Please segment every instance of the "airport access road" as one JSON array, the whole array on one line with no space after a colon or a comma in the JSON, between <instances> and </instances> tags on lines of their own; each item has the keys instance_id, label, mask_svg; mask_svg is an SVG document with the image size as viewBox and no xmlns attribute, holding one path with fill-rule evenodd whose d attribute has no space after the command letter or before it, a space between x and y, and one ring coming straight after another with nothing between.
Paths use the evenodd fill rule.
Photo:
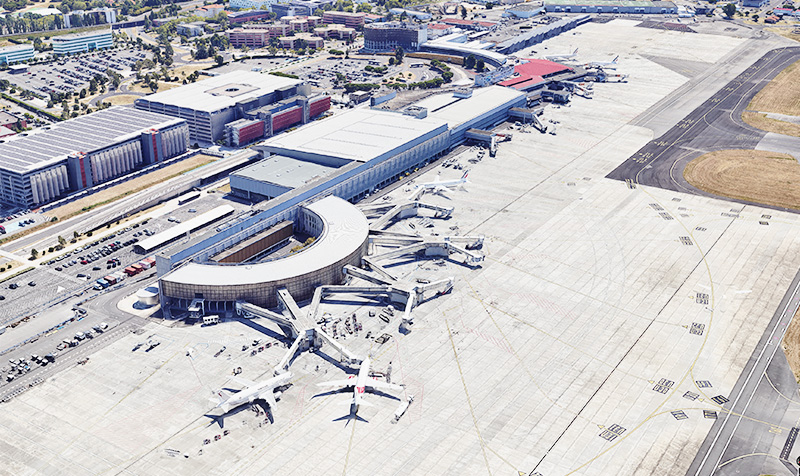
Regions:
<instances>
[{"instance_id":1,"label":"airport access road","mask_svg":"<svg viewBox=\"0 0 800 476\"><path fill-rule=\"evenodd\" d=\"M755 94L780 72L800 57L800 47L785 47L769 51L744 71L720 89L711 97L662 135L649 142L610 173L607 178L625 181L632 187L639 185L648 185L664 189L713 197L715 196L689 185L683 177L683 169L693 159L711 151L730 149L755 149L766 133L742 122L741 115ZM750 204L750 202L734 200L741 203Z\"/></svg>"}]
</instances>

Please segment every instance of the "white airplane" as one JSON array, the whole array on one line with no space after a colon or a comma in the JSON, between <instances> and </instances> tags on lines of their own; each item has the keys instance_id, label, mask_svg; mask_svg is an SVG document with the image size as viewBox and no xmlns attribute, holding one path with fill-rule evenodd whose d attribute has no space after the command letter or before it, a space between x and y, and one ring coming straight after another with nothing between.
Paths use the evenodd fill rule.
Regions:
<instances>
[{"instance_id":1,"label":"white airplane","mask_svg":"<svg viewBox=\"0 0 800 476\"><path fill-rule=\"evenodd\" d=\"M242 390L226 397L223 393L224 389L218 392L218 399L210 399L218 404L216 408L222 408L225 413L229 412L231 409L243 404L251 404L257 399L262 399L266 401L269 406L274 412L276 405L274 390L278 387L285 385L289 382L292 377L291 372L287 372L262 382L257 383L235 376L231 379L245 386Z\"/></svg>"},{"instance_id":2,"label":"white airplane","mask_svg":"<svg viewBox=\"0 0 800 476\"><path fill-rule=\"evenodd\" d=\"M441 181L438 174L435 180L431 182L417 184L413 187L415 191L429 191L435 193L445 192L450 188L469 183L468 178L469 170L466 170L460 179Z\"/></svg>"},{"instance_id":3,"label":"white airplane","mask_svg":"<svg viewBox=\"0 0 800 476\"><path fill-rule=\"evenodd\" d=\"M597 68L612 69L616 69L617 64L618 66L619 55L616 55L612 61L593 61L583 65L588 68Z\"/></svg>"},{"instance_id":4,"label":"white airplane","mask_svg":"<svg viewBox=\"0 0 800 476\"><path fill-rule=\"evenodd\" d=\"M559 54L545 55L544 58L549 61L557 62L562 61L571 60L575 58L578 51L577 47L572 53L564 54Z\"/></svg>"},{"instance_id":5,"label":"white airplane","mask_svg":"<svg viewBox=\"0 0 800 476\"><path fill-rule=\"evenodd\" d=\"M348 379L325 382L317 384L320 386L344 388L347 387L353 387L353 398L347 402L354 408L353 414L357 413L360 405L371 406L371 404L367 402L362 398L367 388L382 390L398 391L402 391L405 387L381 381L369 376L370 366L370 360L368 356L362 363L357 376L351 375Z\"/></svg>"}]
</instances>

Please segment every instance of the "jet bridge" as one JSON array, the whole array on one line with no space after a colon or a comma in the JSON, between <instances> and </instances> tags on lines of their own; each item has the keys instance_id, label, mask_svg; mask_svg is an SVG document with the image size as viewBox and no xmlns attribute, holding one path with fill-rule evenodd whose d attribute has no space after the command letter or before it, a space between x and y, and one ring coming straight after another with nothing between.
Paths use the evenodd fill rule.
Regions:
<instances>
[{"instance_id":1,"label":"jet bridge","mask_svg":"<svg viewBox=\"0 0 800 476\"><path fill-rule=\"evenodd\" d=\"M436 211L435 218L449 218L454 210L454 207L444 207L428 204L414 200L405 200L402 202L394 205L392 209L370 224L370 230L381 230L397 217L404 218L411 216L417 216L420 208L428 209Z\"/></svg>"},{"instance_id":2,"label":"jet bridge","mask_svg":"<svg viewBox=\"0 0 800 476\"><path fill-rule=\"evenodd\" d=\"M255 317L263 318L271 321L275 323L289 339L295 339L302 334L303 329L299 322L295 320L256 305L242 301L237 301L235 304L236 313L246 318Z\"/></svg>"},{"instance_id":3,"label":"jet bridge","mask_svg":"<svg viewBox=\"0 0 800 476\"><path fill-rule=\"evenodd\" d=\"M426 256L436 256L447 257L452 253L459 253L465 256L465 264L472 266L479 264L484 260L484 256L480 254L460 246L448 238L432 240L426 238L419 242L404 246L382 253L376 255L370 256L370 260L374 262L386 259L394 259L406 255L424 252Z\"/></svg>"}]
</instances>

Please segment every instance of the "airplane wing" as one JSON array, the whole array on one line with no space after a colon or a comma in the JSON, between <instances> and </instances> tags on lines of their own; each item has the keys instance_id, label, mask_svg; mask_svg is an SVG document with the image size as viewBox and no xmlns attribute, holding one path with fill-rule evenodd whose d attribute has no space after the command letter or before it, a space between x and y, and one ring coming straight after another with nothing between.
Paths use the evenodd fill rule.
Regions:
<instances>
[{"instance_id":1,"label":"airplane wing","mask_svg":"<svg viewBox=\"0 0 800 476\"><path fill-rule=\"evenodd\" d=\"M353 386L355 383L355 379L345 379L343 380L338 380L319 383L316 385L326 387L342 387Z\"/></svg>"},{"instance_id":2,"label":"airplane wing","mask_svg":"<svg viewBox=\"0 0 800 476\"><path fill-rule=\"evenodd\" d=\"M392 384L370 377L368 380L366 385L373 388L381 390L401 391L405 388L399 385Z\"/></svg>"},{"instance_id":3,"label":"airplane wing","mask_svg":"<svg viewBox=\"0 0 800 476\"><path fill-rule=\"evenodd\" d=\"M234 381L235 382L248 388L256 385L256 383L247 379L240 377L236 376L232 376L230 380Z\"/></svg>"},{"instance_id":4,"label":"airplane wing","mask_svg":"<svg viewBox=\"0 0 800 476\"><path fill-rule=\"evenodd\" d=\"M271 409L274 411L276 406L276 401L274 397L273 389L269 388L261 392L260 392L258 397L265 400Z\"/></svg>"}]
</instances>

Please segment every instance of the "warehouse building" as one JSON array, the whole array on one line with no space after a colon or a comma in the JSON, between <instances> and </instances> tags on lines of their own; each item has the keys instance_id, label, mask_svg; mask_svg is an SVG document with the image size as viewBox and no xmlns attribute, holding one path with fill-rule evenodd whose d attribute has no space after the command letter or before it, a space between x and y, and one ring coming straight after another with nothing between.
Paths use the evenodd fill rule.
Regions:
<instances>
[{"instance_id":1,"label":"warehouse building","mask_svg":"<svg viewBox=\"0 0 800 476\"><path fill-rule=\"evenodd\" d=\"M91 31L86 33L82 33L58 36L52 38L53 52L57 55L62 55L78 53L114 47L113 46L112 30L104 30L102 31Z\"/></svg>"},{"instance_id":2,"label":"warehouse building","mask_svg":"<svg viewBox=\"0 0 800 476\"><path fill-rule=\"evenodd\" d=\"M147 165L163 161L184 153L189 146L188 128L184 120L119 106L107 109L5 139L0 144L0 201L30 208L52 201L69 193L99 184Z\"/></svg>"},{"instance_id":3,"label":"warehouse building","mask_svg":"<svg viewBox=\"0 0 800 476\"><path fill-rule=\"evenodd\" d=\"M294 79L249 71L234 71L190 84L143 97L135 100L135 105L137 109L178 117L185 120L189 127L191 141L211 143L224 138L226 124L244 117L244 112L300 95L308 94L308 86L302 81Z\"/></svg>"},{"instance_id":4,"label":"warehouse building","mask_svg":"<svg viewBox=\"0 0 800 476\"><path fill-rule=\"evenodd\" d=\"M626 14L677 14L677 7L673 2L667 1L625 0L593 0L589 1L575 0L544 0L545 12L566 13L603 13Z\"/></svg>"},{"instance_id":5,"label":"warehouse building","mask_svg":"<svg viewBox=\"0 0 800 476\"><path fill-rule=\"evenodd\" d=\"M33 45L29 44L25 44L21 45L18 45L0 48L0 64L12 64L28 60L33 58L35 53Z\"/></svg>"},{"instance_id":6,"label":"warehouse building","mask_svg":"<svg viewBox=\"0 0 800 476\"><path fill-rule=\"evenodd\" d=\"M386 51L392 51L401 46L404 50L414 51L418 50L420 46L428 40L427 31L427 26L412 23L392 22L385 23L374 23L364 26L364 50L371 52Z\"/></svg>"}]
</instances>

